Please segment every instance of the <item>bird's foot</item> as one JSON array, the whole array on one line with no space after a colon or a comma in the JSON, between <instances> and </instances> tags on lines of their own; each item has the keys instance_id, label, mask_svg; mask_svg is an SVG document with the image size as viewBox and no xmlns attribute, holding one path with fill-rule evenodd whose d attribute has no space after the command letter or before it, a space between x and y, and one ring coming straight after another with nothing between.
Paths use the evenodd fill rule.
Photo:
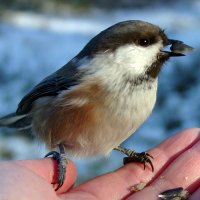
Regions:
<instances>
[{"instance_id":1,"label":"bird's foot","mask_svg":"<svg viewBox=\"0 0 200 200\"><path fill-rule=\"evenodd\" d=\"M143 163L144 167L144 169L146 168L146 164L149 163L152 169L152 171L154 171L154 167L152 161L150 160L154 158L149 154L150 153L144 152L138 153L132 150L119 146L120 147L115 148L114 150L120 151L121 152L127 155L127 157L124 157L124 161L123 159L124 165L131 162L138 162Z\"/></svg>"},{"instance_id":2,"label":"bird's foot","mask_svg":"<svg viewBox=\"0 0 200 200\"><path fill-rule=\"evenodd\" d=\"M181 187L177 188L176 188L165 191L159 194L158 197L162 200L187 200L189 198L189 194L188 191L185 190Z\"/></svg>"},{"instance_id":3,"label":"bird's foot","mask_svg":"<svg viewBox=\"0 0 200 200\"><path fill-rule=\"evenodd\" d=\"M68 161L66 157L65 152L64 146L65 145L61 144L60 143L59 148L60 153L56 151L52 151L48 153L45 157L51 157L55 160L57 161L58 165L58 173L57 180L51 183L54 185L58 185L57 186L55 189L56 192L63 184L65 179L66 168L67 166L67 161Z\"/></svg>"}]
</instances>

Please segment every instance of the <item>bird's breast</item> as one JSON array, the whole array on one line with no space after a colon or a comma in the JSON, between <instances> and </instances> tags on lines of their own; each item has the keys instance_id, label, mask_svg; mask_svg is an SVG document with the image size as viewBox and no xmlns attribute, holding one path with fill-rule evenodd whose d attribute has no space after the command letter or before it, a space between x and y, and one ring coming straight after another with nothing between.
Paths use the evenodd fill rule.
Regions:
<instances>
[{"instance_id":1,"label":"bird's breast","mask_svg":"<svg viewBox=\"0 0 200 200\"><path fill-rule=\"evenodd\" d=\"M105 90L102 86L99 85L94 81L89 83L73 89L73 90L64 92L55 100L51 102L51 105L48 104L44 111L44 107L36 110L33 122L35 131L34 132L45 141L52 148L53 148L60 143L64 143L68 152L73 155L78 156L89 156L97 154L108 154L113 148L117 146L127 138L141 125L151 112L155 102L157 83L151 85L151 88L136 88L128 93L127 94L120 91L114 93Z\"/></svg>"},{"instance_id":2,"label":"bird's breast","mask_svg":"<svg viewBox=\"0 0 200 200\"><path fill-rule=\"evenodd\" d=\"M108 101L107 104L111 113L120 121L126 125L126 127L122 126L124 130L121 130L121 134L125 133L124 134L124 140L140 126L146 119L152 111L153 108L155 104L156 99L157 87L157 80L156 80L149 82L136 86L133 88L129 86L126 87L128 88L123 88L120 92L113 94L113 100Z\"/></svg>"}]
</instances>

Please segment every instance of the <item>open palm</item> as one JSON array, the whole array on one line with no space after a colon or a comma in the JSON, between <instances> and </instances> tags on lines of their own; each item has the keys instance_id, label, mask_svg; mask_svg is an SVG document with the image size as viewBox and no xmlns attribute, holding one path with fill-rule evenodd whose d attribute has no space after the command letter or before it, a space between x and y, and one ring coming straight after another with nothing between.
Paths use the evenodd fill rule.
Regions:
<instances>
[{"instance_id":1,"label":"open palm","mask_svg":"<svg viewBox=\"0 0 200 200\"><path fill-rule=\"evenodd\" d=\"M151 169L147 167L144 172L142 164L131 163L124 166L117 170L90 180L75 187L73 187L76 177L76 169L73 163L70 160L67 169L66 180L63 186L56 192L54 190L51 183L55 178L54 173L57 163L49 158L36 160L12 161L5 161L0 163L0 199L17 200L25 199L34 200L46 199L49 200L55 200L59 199L66 200L118 200L122 199L135 200L145 200L143 199L153 200L158 199L158 194L163 191L169 189L179 187L185 188L189 191L191 200L200 200L200 129L188 129L168 139L149 151L150 154L154 156L153 162L156 170L152 173ZM148 184L143 190L135 193L132 190L133 186L141 182Z\"/></svg>"}]
</instances>

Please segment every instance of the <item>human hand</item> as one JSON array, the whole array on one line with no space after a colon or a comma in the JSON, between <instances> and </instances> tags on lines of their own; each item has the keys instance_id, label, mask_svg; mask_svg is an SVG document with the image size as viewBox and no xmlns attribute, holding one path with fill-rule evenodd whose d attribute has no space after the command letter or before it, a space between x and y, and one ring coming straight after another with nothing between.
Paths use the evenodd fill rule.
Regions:
<instances>
[{"instance_id":1,"label":"human hand","mask_svg":"<svg viewBox=\"0 0 200 200\"><path fill-rule=\"evenodd\" d=\"M74 165L70 160L67 167L66 179L64 184L56 193L51 183L55 180L54 171L56 168L56 162L49 158L36 160L16 161L6 161L0 163L0 199L6 199L10 200L21 199L38 200L42 199L55 200L59 199L66 200L117 200L122 199L135 200L154 200L158 199L158 194L166 190L178 187L182 187L188 190L190 194L190 200L200 200L200 129L188 129L171 137L149 151L150 154L154 156L153 163L155 167L155 171L153 173L148 166L144 172L142 164L131 163L124 166L117 170L90 180L75 187L73 187L76 177L76 170ZM131 188L141 182L147 183L147 186L141 191L134 193Z\"/></svg>"}]
</instances>

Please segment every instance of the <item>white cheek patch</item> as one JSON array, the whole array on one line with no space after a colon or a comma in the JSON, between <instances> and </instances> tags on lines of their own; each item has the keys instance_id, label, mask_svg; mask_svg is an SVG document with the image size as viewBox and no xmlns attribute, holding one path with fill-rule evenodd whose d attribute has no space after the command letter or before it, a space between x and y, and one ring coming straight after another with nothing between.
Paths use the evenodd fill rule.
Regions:
<instances>
[{"instance_id":1,"label":"white cheek patch","mask_svg":"<svg viewBox=\"0 0 200 200\"><path fill-rule=\"evenodd\" d=\"M108 90L113 91L119 91L119 90L124 82L125 77L131 77L132 80L136 80L140 76L144 76L146 71L152 64L157 59L157 55L162 47L162 41L148 47L137 46L133 44L125 45L119 48L112 52L107 52L100 54L95 55L92 59L88 60L90 59L83 58L83 63L81 60L80 63L83 64L79 66L79 69L87 72L90 77L95 77L102 81L102 84L105 85ZM86 82L88 77L85 77Z\"/></svg>"},{"instance_id":2,"label":"white cheek patch","mask_svg":"<svg viewBox=\"0 0 200 200\"><path fill-rule=\"evenodd\" d=\"M161 42L156 43L156 44L145 47L139 46L132 44L125 45L118 48L115 51L111 52L105 52L101 54L96 54L91 60L86 57L79 60L78 65L80 70L88 70L89 72L96 73L103 73L107 71L110 72L115 71L128 72L134 75L136 75L144 73L149 66L158 58L156 58L157 52L158 54L160 50L163 46Z\"/></svg>"},{"instance_id":3,"label":"white cheek patch","mask_svg":"<svg viewBox=\"0 0 200 200\"><path fill-rule=\"evenodd\" d=\"M162 43L161 42L159 43L154 44L156 45L151 45L147 47L143 47L134 45L135 44L127 45L123 46L117 49L114 54L115 62L119 64L126 70L126 69L130 71L129 72L134 74L135 75L140 75L144 73L149 66L156 60L156 56L162 47Z\"/></svg>"}]
</instances>

